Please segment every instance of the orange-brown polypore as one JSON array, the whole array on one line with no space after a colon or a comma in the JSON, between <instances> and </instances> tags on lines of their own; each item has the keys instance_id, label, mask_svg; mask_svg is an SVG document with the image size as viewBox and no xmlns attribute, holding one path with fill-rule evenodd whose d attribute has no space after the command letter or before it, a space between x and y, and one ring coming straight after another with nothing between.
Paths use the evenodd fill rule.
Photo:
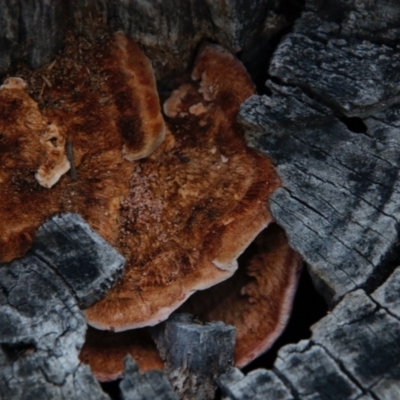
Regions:
<instances>
[{"instance_id":1,"label":"orange-brown polypore","mask_svg":"<svg viewBox=\"0 0 400 400\"><path fill-rule=\"evenodd\" d=\"M111 50L110 65L112 79L107 82L114 92L115 104L119 114L117 125L120 132L124 139L123 153L125 158L131 161L146 157L161 144L165 136L165 125L161 113L155 78L150 61L135 43L122 34L115 34L114 45ZM116 69L119 73L115 74Z\"/></svg>"},{"instance_id":2,"label":"orange-brown polypore","mask_svg":"<svg viewBox=\"0 0 400 400\"><path fill-rule=\"evenodd\" d=\"M24 90L25 82L18 78L7 78L0 92L0 218L2 225L0 232L0 261L9 261L24 254L32 242L35 230L51 215L58 212L77 212L99 233L115 246L118 242L121 202L128 193L130 176L135 166L123 158L139 158L146 155L156 147L164 138L164 125L150 63L134 42L117 33L113 39L105 43L92 44L70 37L63 53L48 66L34 72L25 72L28 89L41 105L40 111L37 103ZM78 180L74 181L65 174L56 185L52 186L70 166L65 157L65 139L72 143ZM38 183L52 189L44 190Z\"/></svg>"},{"instance_id":3,"label":"orange-brown polypore","mask_svg":"<svg viewBox=\"0 0 400 400\"><path fill-rule=\"evenodd\" d=\"M221 321L236 327L235 364L239 367L243 367L267 350L282 332L285 327L289 317L302 263L299 255L292 250L282 229L276 225L270 225L267 229L260 233L242 260L239 269L232 278L212 288L195 294L181 307L179 311L192 313L205 321Z\"/></svg>"},{"instance_id":4,"label":"orange-brown polypore","mask_svg":"<svg viewBox=\"0 0 400 400\"><path fill-rule=\"evenodd\" d=\"M151 156L137 163L131 176L129 192L123 201L120 213L120 228L117 246L127 259L124 279L111 289L107 296L86 311L86 316L90 324L99 329L109 329L117 331L153 325L165 319L196 290L205 289L230 277L237 268L237 258L260 231L270 223L271 217L267 207L269 196L278 185L278 179L269 160L261 156L246 146L241 126L235 121L240 104L254 92L254 87L242 64L230 54L215 45L203 49L196 61L195 69L207 77L206 82L195 82L188 78L178 100L166 106L169 111L179 104L179 111L168 122L169 129L165 141ZM205 112L189 113L189 108L200 103L204 104ZM213 93L213 98L204 99L205 88Z\"/></svg>"},{"instance_id":5,"label":"orange-brown polypore","mask_svg":"<svg viewBox=\"0 0 400 400\"><path fill-rule=\"evenodd\" d=\"M66 154L66 136L61 134L57 126L52 122L40 136L40 142L46 156L44 163L40 166L35 176L40 185L47 188L51 188L61 177L65 173L70 169L70 164Z\"/></svg>"},{"instance_id":6,"label":"orange-brown polypore","mask_svg":"<svg viewBox=\"0 0 400 400\"><path fill-rule=\"evenodd\" d=\"M99 381L109 381L117 379L122 376L124 368L124 359L127 354L130 354L138 364L142 372L164 368L164 364L160 357L155 344L147 328L136 329L131 331L126 331L117 333L108 331L99 331L89 327L86 336L86 340L79 357L82 362L89 364L92 372Z\"/></svg>"},{"instance_id":7,"label":"orange-brown polypore","mask_svg":"<svg viewBox=\"0 0 400 400\"><path fill-rule=\"evenodd\" d=\"M285 327L291 310L293 297L295 293L301 268L301 259L290 247L283 230L273 223L268 228L261 232L239 260L239 268L231 278L204 291L199 291L189 298L176 312L190 312L203 321L212 321L219 320L236 327L235 365L242 368L270 347ZM137 361L141 370L162 369L164 365L146 328L142 328L118 333L89 329L80 359L89 365L99 381L118 379L123 373L123 359L127 353L131 354Z\"/></svg>"},{"instance_id":8,"label":"orange-brown polypore","mask_svg":"<svg viewBox=\"0 0 400 400\"><path fill-rule=\"evenodd\" d=\"M25 91L27 85L25 81L20 78L10 77L0 87L0 97L2 118L0 118L1 140L6 148L11 145L14 151L10 154L3 151L3 164L7 163L0 177L0 184L6 177L5 169L14 169L19 165L28 165L32 167L42 161L35 176L40 185L49 188L55 184L63 174L69 170L70 166L65 153L65 137L59 133L58 128L53 124L48 125L41 113L37 104Z\"/></svg>"},{"instance_id":9,"label":"orange-brown polypore","mask_svg":"<svg viewBox=\"0 0 400 400\"><path fill-rule=\"evenodd\" d=\"M6 132L0 138L0 174L2 181L0 194L2 229L0 236L0 261L7 261L24 254L31 243L35 229L51 215L58 212L77 212L101 235L122 253L127 260L123 279L100 301L86 311L89 323L98 328L119 331L155 324L164 319L196 290L207 288L230 277L237 268L237 258L260 231L270 223L271 216L267 208L268 198L280 183L269 160L245 146L243 129L236 121L239 105L254 92L254 87L242 64L227 52L216 46L205 47L196 60L195 75L199 81L186 80L184 93L179 96L179 112L169 120L165 141L147 159L131 162L126 161L127 151L140 153L147 136L154 145L162 135L162 120L154 104L153 82L148 82L150 74L135 43L118 34L110 43L88 44L84 40L68 42L63 54L52 63L27 77L27 82L34 86L43 79L42 89L36 94L47 122L52 122L73 145L77 177L75 181L65 174L50 190L42 188L33 176L44 160L41 148L33 146L28 131L11 128L11 123L19 115L13 107L3 108L0 118ZM138 90L149 84L151 94ZM148 135L145 128L150 126L157 135ZM25 127L26 117L21 122Z\"/></svg>"}]
</instances>

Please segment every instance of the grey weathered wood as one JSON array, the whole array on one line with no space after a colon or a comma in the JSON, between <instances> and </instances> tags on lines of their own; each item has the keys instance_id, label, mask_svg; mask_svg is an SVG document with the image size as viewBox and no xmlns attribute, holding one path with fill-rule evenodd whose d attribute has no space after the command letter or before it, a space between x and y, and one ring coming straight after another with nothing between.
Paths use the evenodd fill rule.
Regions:
<instances>
[{"instance_id":1,"label":"grey weathered wood","mask_svg":"<svg viewBox=\"0 0 400 400\"><path fill-rule=\"evenodd\" d=\"M314 12L318 17L330 21L340 26L340 34L345 37L351 37L362 38L373 42L384 43L390 45L398 43L400 39L400 11L399 2L396 0L360 1L356 0L306 0L306 10Z\"/></svg>"},{"instance_id":2,"label":"grey weathered wood","mask_svg":"<svg viewBox=\"0 0 400 400\"><path fill-rule=\"evenodd\" d=\"M398 267L391 275L384 284L372 293L371 297L381 305L393 315L400 320L400 267Z\"/></svg>"},{"instance_id":3,"label":"grey weathered wood","mask_svg":"<svg viewBox=\"0 0 400 400\"><path fill-rule=\"evenodd\" d=\"M307 399L307 400L316 399L332 400L341 399L356 399L363 394L362 390L342 371L340 365L331 357L327 353L322 346L312 345L307 341L303 341L296 345L290 345L285 347L279 352L277 360L274 365L274 369L294 392L296 398Z\"/></svg>"},{"instance_id":4,"label":"grey weathered wood","mask_svg":"<svg viewBox=\"0 0 400 400\"><path fill-rule=\"evenodd\" d=\"M220 388L227 400L262 400L269 399L294 400L294 398L287 386L280 380L274 372L263 369L258 369L251 372L245 376L238 368L232 368L228 371L219 377L218 382Z\"/></svg>"},{"instance_id":5,"label":"grey weathered wood","mask_svg":"<svg viewBox=\"0 0 400 400\"><path fill-rule=\"evenodd\" d=\"M220 322L213 322L204 324L195 321L193 317L188 314L174 314L166 321L152 329L152 334L162 358L165 362L165 371L180 399L195 400L202 400L213 399L217 387L216 378L232 366L236 332L235 328Z\"/></svg>"},{"instance_id":6,"label":"grey weathered wood","mask_svg":"<svg viewBox=\"0 0 400 400\"><path fill-rule=\"evenodd\" d=\"M279 46L274 54L269 71L271 75L280 79L286 84L299 86L321 101L329 104L334 109L348 116L358 116L365 117L400 100L400 57L398 45L388 46L367 41L353 37L349 38L341 34L340 25L330 21L321 20L315 13L304 13L302 17L296 22L293 33L287 36Z\"/></svg>"},{"instance_id":7,"label":"grey weathered wood","mask_svg":"<svg viewBox=\"0 0 400 400\"><path fill-rule=\"evenodd\" d=\"M285 228L292 246L301 254L308 263L311 274L321 294L329 301L335 302L346 293L360 286L367 285L372 278L380 278L385 272L385 260L397 244L400 209L400 189L398 161L400 157L400 128L388 125L369 124L370 129L367 134L353 133L327 108L297 89L279 87L271 83L272 96L254 96L242 106L241 117L247 128L248 143L272 158L283 181L282 188L278 189L271 198L270 207L278 223Z\"/></svg>"},{"instance_id":8,"label":"grey weathered wood","mask_svg":"<svg viewBox=\"0 0 400 400\"><path fill-rule=\"evenodd\" d=\"M171 385L165 375L162 371L148 371L145 373L141 373L137 364L131 356L127 356L124 361L125 364L124 375L119 385L121 392L121 396L123 400L177 400L178 398L174 392Z\"/></svg>"},{"instance_id":9,"label":"grey weathered wood","mask_svg":"<svg viewBox=\"0 0 400 400\"><path fill-rule=\"evenodd\" d=\"M102 238L90 228L78 214L64 214L54 216L44 223L38 230L30 253L44 261L59 274L73 292L81 308L86 308L105 295L109 289L122 275L125 259Z\"/></svg>"},{"instance_id":10,"label":"grey weathered wood","mask_svg":"<svg viewBox=\"0 0 400 400\"><path fill-rule=\"evenodd\" d=\"M32 255L1 266L0 271L0 399L59 399L63 398L74 399L105 399L109 397L103 393L98 383L93 377L88 367L80 364L78 356L85 338L86 324L84 317L70 291L60 277L55 274L44 262Z\"/></svg>"},{"instance_id":11,"label":"grey weathered wood","mask_svg":"<svg viewBox=\"0 0 400 400\"><path fill-rule=\"evenodd\" d=\"M89 228L78 214L65 214L53 217L39 228L32 248L25 257L0 266L0 398L5 399L108 399L91 373L89 367L81 364L78 356L84 342L87 324L79 306L88 306L103 296L121 274L124 262L123 257Z\"/></svg>"},{"instance_id":12,"label":"grey weathered wood","mask_svg":"<svg viewBox=\"0 0 400 400\"><path fill-rule=\"evenodd\" d=\"M392 315L380 305L376 303L361 290L358 290L349 294L331 313L312 328L313 332L312 341L316 344L322 346L342 367L347 374L352 377L360 387L380 398L396 398L395 394L400 391L400 320ZM398 289L393 279L386 284L386 291L395 295ZM393 393L392 397L382 396L383 392Z\"/></svg>"},{"instance_id":13,"label":"grey weathered wood","mask_svg":"<svg viewBox=\"0 0 400 400\"><path fill-rule=\"evenodd\" d=\"M16 0L0 0L0 7L1 11L0 16L0 74L4 73L8 68L12 60L26 59L34 69L51 61L57 51L61 48L63 43L66 25L67 3L59 0L40 1Z\"/></svg>"},{"instance_id":14,"label":"grey weathered wood","mask_svg":"<svg viewBox=\"0 0 400 400\"><path fill-rule=\"evenodd\" d=\"M239 52L253 39L255 31L259 30L273 5L263 0L244 1L240 0L216 1L191 0L187 1L176 0L163 3L162 8L157 0L142 2L135 1L122 3L118 8L117 13L125 32L145 46L145 50L152 60L158 76L184 71L191 59L196 48L203 39L213 40L235 53Z\"/></svg>"},{"instance_id":15,"label":"grey weathered wood","mask_svg":"<svg viewBox=\"0 0 400 400\"><path fill-rule=\"evenodd\" d=\"M311 1L306 4L308 9L296 23L294 30L279 45L271 61L270 74L285 84L296 85L297 88L268 83L271 90L271 96L255 96L248 100L241 109L241 119L247 128L247 139L249 144L272 158L283 181L283 187L275 192L271 200L271 210L277 220L285 229L292 244L308 262L313 279L322 295L329 301L336 302L346 293L359 287L371 288L387 275L387 262L397 246L400 211L399 161L400 157L400 128L399 124L400 106L393 103L399 102L400 61L396 45L380 36L375 43L363 39L374 30L393 34L395 23L400 17L400 3L391 3L362 5L356 1L339 2L337 11L331 1L322 3ZM352 132L339 118L342 114L362 117L367 131L360 133ZM357 36L355 25L350 29L353 10L359 16L367 13L373 24L361 26ZM391 22L382 30L382 21L389 12L393 12Z\"/></svg>"},{"instance_id":16,"label":"grey weathered wood","mask_svg":"<svg viewBox=\"0 0 400 400\"><path fill-rule=\"evenodd\" d=\"M264 0L242 1L244 0L212 1L195 0L185 1L175 0L161 3L155 0L145 1L115 2L111 0L74 0L67 3L61 0L38 0L34 2L10 0L0 0L0 74L4 74L13 60L27 60L32 67L36 68L51 61L63 44L67 29L73 29L89 38L101 35L101 31L109 27L113 30L123 30L144 46L154 65L158 77L184 71L193 56L194 51L202 40L207 39L216 41L234 52L242 51L250 41L254 41L255 34L261 30L268 12L279 7L279 2L269 3ZM265 30L278 31L285 26L285 21L270 21L270 26Z\"/></svg>"},{"instance_id":17,"label":"grey weathered wood","mask_svg":"<svg viewBox=\"0 0 400 400\"><path fill-rule=\"evenodd\" d=\"M331 313L314 326L311 339L281 348L272 370L296 399L398 399L400 394L400 371L399 270L395 271L381 287L375 288L391 271L389 260L398 247L398 229L400 216L399 177L400 124L398 50L400 6L399 2L309 1L306 6L307 11L297 22L294 30L280 44L272 60L270 73L280 84L267 83L272 93L268 96L255 96L247 101L241 111L241 120L246 125L248 143L272 158L284 183L272 197L270 207L276 219L286 230L292 244L304 257L319 292L335 306ZM364 123L366 130L358 133L351 130L351 122L344 115L358 117L359 129ZM267 389L272 391L276 384L272 382ZM279 395L270 395L269 399L279 399ZM246 398L242 395L232 398L237 400ZM245 384L247 376L239 381Z\"/></svg>"},{"instance_id":18,"label":"grey weathered wood","mask_svg":"<svg viewBox=\"0 0 400 400\"><path fill-rule=\"evenodd\" d=\"M329 314L312 327L312 337L299 343L286 346L280 350L272 371L257 372L261 376L269 376L269 382L265 383L264 393L268 393L268 399L272 400L285 398L278 391L284 387L295 399L357 399L368 400L372 399L393 400L400 397L400 319L395 314L398 310L398 279L400 268L398 268L391 277L370 296L360 289L347 294ZM246 377L242 377L240 371L220 377L220 386L230 400L245 400L252 389L254 379L251 372Z\"/></svg>"}]
</instances>

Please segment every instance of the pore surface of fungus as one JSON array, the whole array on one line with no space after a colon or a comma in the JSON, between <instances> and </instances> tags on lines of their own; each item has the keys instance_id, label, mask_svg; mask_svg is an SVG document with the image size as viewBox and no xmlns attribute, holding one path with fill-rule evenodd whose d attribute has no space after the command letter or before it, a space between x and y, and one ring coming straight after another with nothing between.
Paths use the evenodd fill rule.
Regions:
<instances>
[{"instance_id":1,"label":"pore surface of fungus","mask_svg":"<svg viewBox=\"0 0 400 400\"><path fill-rule=\"evenodd\" d=\"M217 46L208 46L201 51L195 63L195 81L188 77L182 88L173 94L172 100L168 100L164 108L170 117L165 142L147 158L136 163L130 178L130 187L120 209L120 226L117 247L127 259L124 279L111 289L107 296L86 311L88 322L97 328L119 331L156 324L164 319L196 290L205 289L230 277L237 268L237 258L260 231L270 223L271 217L267 208L268 198L279 183L270 161L246 147L241 126L235 121L240 104L254 93L254 87L242 64L230 54ZM203 112L189 112L194 105Z\"/></svg>"}]
</instances>

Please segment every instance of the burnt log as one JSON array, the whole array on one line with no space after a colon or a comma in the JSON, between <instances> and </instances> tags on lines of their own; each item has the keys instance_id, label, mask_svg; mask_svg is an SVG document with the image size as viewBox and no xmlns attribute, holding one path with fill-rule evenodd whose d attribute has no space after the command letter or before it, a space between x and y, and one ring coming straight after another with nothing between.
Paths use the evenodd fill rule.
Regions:
<instances>
[{"instance_id":1,"label":"burnt log","mask_svg":"<svg viewBox=\"0 0 400 400\"><path fill-rule=\"evenodd\" d=\"M220 387L229 400L249 400L248 393L255 393L254 384L259 381L264 387L263 395L271 399L354 399L395 399L399 397L400 367L400 345L398 340L400 333L399 307L398 295L400 271L399 266L386 282L370 295L359 289L347 294L331 313L312 327L312 337L297 344L285 346L280 350L272 371L262 370L254 371L245 376L238 371L230 371L219 379ZM254 399L262 398L255 395Z\"/></svg>"},{"instance_id":2,"label":"burnt log","mask_svg":"<svg viewBox=\"0 0 400 400\"><path fill-rule=\"evenodd\" d=\"M190 314L173 314L168 320L153 328L152 333L161 357L165 362L165 371L180 399L189 400L200 400L213 399L217 386L216 379L229 368L233 365L234 358L233 354L234 350L236 331L234 327L220 322L212 322L204 324L195 320Z\"/></svg>"},{"instance_id":3,"label":"burnt log","mask_svg":"<svg viewBox=\"0 0 400 400\"><path fill-rule=\"evenodd\" d=\"M400 101L400 90L398 84L400 77L400 64L399 43L389 45L377 43L352 36L348 37L342 33L340 24L319 18L315 13L307 12L295 23L293 32L282 41L275 52L269 68L270 75L287 85L294 85L303 89L321 102L329 105L332 109L341 114L350 117L366 117L374 113Z\"/></svg>"},{"instance_id":4,"label":"burnt log","mask_svg":"<svg viewBox=\"0 0 400 400\"><path fill-rule=\"evenodd\" d=\"M245 125L248 143L273 159L284 185L271 198L270 207L278 223L284 227L292 245L304 258L317 289L332 306L332 312L312 327L312 338L282 348L271 371L261 371L244 376L234 371L220 378L221 389L229 399L246 399L257 377L262 376L267 383L265 391L270 399L286 398L307 399L394 399L399 397L400 363L398 302L399 268L393 272L393 258L398 249L399 206L400 110L399 102L398 71L391 69L397 65L399 5L394 2L371 3L360 6L358 2L308 1L307 10L297 22L293 31L282 41L274 55L269 72L273 81L268 82L269 95L252 97L241 108L241 121Z\"/></svg>"},{"instance_id":5,"label":"burnt log","mask_svg":"<svg viewBox=\"0 0 400 400\"><path fill-rule=\"evenodd\" d=\"M85 339L87 325L79 305L89 305L103 295L107 289L121 274L125 259L87 226L77 214L67 214L50 218L38 231L34 245L25 257L0 266L0 392L2 398L13 399L54 399L67 398L108 399L88 367L80 363L78 356Z\"/></svg>"},{"instance_id":6,"label":"burnt log","mask_svg":"<svg viewBox=\"0 0 400 400\"><path fill-rule=\"evenodd\" d=\"M283 181L282 187L275 192L270 201L271 210L277 221L286 231L292 245L307 261L313 279L320 293L333 305L346 293L360 287L371 290L390 273L389 263L398 248L398 223L400 214L399 179L399 129L400 103L398 43L394 41L400 31L394 21L399 21L400 7L391 2L363 7L355 1L338 2L339 10L334 12L332 0L323 4L311 0L291 33L283 39L272 58L269 72L275 83L268 82L270 96L254 96L242 106L240 118L245 126L248 144L272 158ZM361 25L357 35L351 21L354 14ZM360 15L368 15L368 20L375 21L368 26L362 23ZM384 30L382 23L388 12L392 13ZM382 34L371 41L371 33L380 30Z\"/></svg>"},{"instance_id":7,"label":"burnt log","mask_svg":"<svg viewBox=\"0 0 400 400\"><path fill-rule=\"evenodd\" d=\"M365 121L369 128L366 134L352 132L327 108L297 89L279 87L271 84L272 96L252 97L242 107L241 116L247 128L248 143L272 158L283 181L282 187L275 191L270 201L271 210L277 221L286 230L291 244L307 261L311 275L320 293L331 303L335 303L346 293L358 287L370 288L372 283L386 275L386 260L396 248L398 237L398 221L400 213L400 190L398 176L399 170L397 162L400 156L400 129L374 117ZM400 110L394 106L389 112L398 115Z\"/></svg>"},{"instance_id":8,"label":"burnt log","mask_svg":"<svg viewBox=\"0 0 400 400\"><path fill-rule=\"evenodd\" d=\"M290 390L278 377L273 371L262 369L257 369L245 375L237 368L231 368L230 370L220 376L218 380L219 387L221 388L225 400L260 400L269 399L294 400Z\"/></svg>"},{"instance_id":9,"label":"burnt log","mask_svg":"<svg viewBox=\"0 0 400 400\"><path fill-rule=\"evenodd\" d=\"M137 364L131 356L127 356L124 361L125 365L124 375L119 385L122 399L125 400L177 400L178 398L172 388L170 383L163 372L158 370L150 371L145 373L141 373Z\"/></svg>"},{"instance_id":10,"label":"burnt log","mask_svg":"<svg viewBox=\"0 0 400 400\"><path fill-rule=\"evenodd\" d=\"M70 288L78 302L79 308L86 308L104 296L110 288L122 275L125 259L102 238L91 229L78 214L64 214L53 217L43 224L37 231L33 245L29 253L43 261L61 277L66 285Z\"/></svg>"}]
</instances>

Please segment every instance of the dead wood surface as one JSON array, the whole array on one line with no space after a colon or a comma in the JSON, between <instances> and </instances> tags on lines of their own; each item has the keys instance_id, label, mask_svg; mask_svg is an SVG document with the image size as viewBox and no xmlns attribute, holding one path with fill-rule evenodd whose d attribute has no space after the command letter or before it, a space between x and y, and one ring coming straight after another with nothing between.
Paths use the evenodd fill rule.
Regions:
<instances>
[{"instance_id":1,"label":"dead wood surface","mask_svg":"<svg viewBox=\"0 0 400 400\"><path fill-rule=\"evenodd\" d=\"M239 400L283 399L287 400L302 399L344 399L376 399L388 400L400 398L400 347L398 338L400 334L399 306L400 270L399 266L387 281L370 295L360 288L347 294L331 313L312 327L312 337L297 344L288 345L282 348L272 370L256 370L245 376L238 370L233 369L220 378L220 387L228 399Z\"/></svg>"},{"instance_id":2,"label":"dead wood surface","mask_svg":"<svg viewBox=\"0 0 400 400\"><path fill-rule=\"evenodd\" d=\"M276 191L270 202L271 210L277 221L287 232L290 242L308 263L314 280L323 296L333 304L346 293L359 287L373 288L373 283L389 273L384 269L397 244L400 197L398 174L400 153L399 128L400 107L396 104L399 100L400 89L398 83L400 79L396 48L385 43L373 43L362 38L363 31L358 32L361 37L349 37L341 33L341 24L307 11L296 23L293 31L279 45L272 60L269 73L283 84L279 85L269 82L271 96L254 96L242 105L241 118L247 129L248 144L273 159L284 186ZM357 124L357 129L352 128L352 122ZM371 6L369 13L377 11Z\"/></svg>"},{"instance_id":3,"label":"dead wood surface","mask_svg":"<svg viewBox=\"0 0 400 400\"><path fill-rule=\"evenodd\" d=\"M400 7L397 2L368 3L361 6L355 1L308 1L306 11L296 23L293 32L283 39L274 55L269 72L275 83L269 82L270 95L254 96L242 106L241 118L247 129L248 143L273 159L284 186L276 191L270 202L272 212L279 224L284 227L293 246L304 258L317 289L334 309L328 315L312 327L312 338L281 348L272 370L256 370L245 376L238 371L232 370L220 379L220 386L226 398L238 400L251 399L396 399L400 397L399 296L400 267L393 271L393 257L398 257L399 205L400 114L397 57Z\"/></svg>"},{"instance_id":4,"label":"dead wood surface","mask_svg":"<svg viewBox=\"0 0 400 400\"><path fill-rule=\"evenodd\" d=\"M192 60L193 53L203 40L213 40L235 53L243 50L248 60L257 64L256 55L250 48L250 44L254 43L258 46L268 47L267 40L288 25L285 16L276 14L282 1L267 2L263 0L244 1L232 0L222 2L197 0L183 1L177 0L160 3L156 0L123 2L117 2L110 0L75 0L68 2L56 0L30 2L26 0L0 0L0 75L5 73L12 62L24 60L28 62L31 67L36 69L50 62L62 47L67 31L72 29L90 40L94 37L101 38L109 28L122 31L144 46L146 52L152 61L158 78L183 72ZM260 33L263 38L260 42Z\"/></svg>"},{"instance_id":5,"label":"dead wood surface","mask_svg":"<svg viewBox=\"0 0 400 400\"><path fill-rule=\"evenodd\" d=\"M34 246L24 258L16 260L0 266L0 399L76 399L81 398L97 400L108 398L92 375L88 366L80 363L78 356L85 339L86 322L79 305L87 306L102 296L122 272L124 260L115 250L89 228L77 214L65 214L51 218L38 230Z\"/></svg>"},{"instance_id":6,"label":"dead wood surface","mask_svg":"<svg viewBox=\"0 0 400 400\"><path fill-rule=\"evenodd\" d=\"M161 357L165 362L165 372L181 400L205 400L214 398L217 385L215 379L233 365L236 330L233 326L227 325L219 321L203 324L189 314L173 314L169 319L153 328L152 333Z\"/></svg>"},{"instance_id":7,"label":"dead wood surface","mask_svg":"<svg viewBox=\"0 0 400 400\"><path fill-rule=\"evenodd\" d=\"M149 371L141 373L137 364L129 355L125 359L125 365L124 376L119 385L121 392L121 399L126 400L179 400L173 389L170 383L163 372L159 370Z\"/></svg>"}]
</instances>

